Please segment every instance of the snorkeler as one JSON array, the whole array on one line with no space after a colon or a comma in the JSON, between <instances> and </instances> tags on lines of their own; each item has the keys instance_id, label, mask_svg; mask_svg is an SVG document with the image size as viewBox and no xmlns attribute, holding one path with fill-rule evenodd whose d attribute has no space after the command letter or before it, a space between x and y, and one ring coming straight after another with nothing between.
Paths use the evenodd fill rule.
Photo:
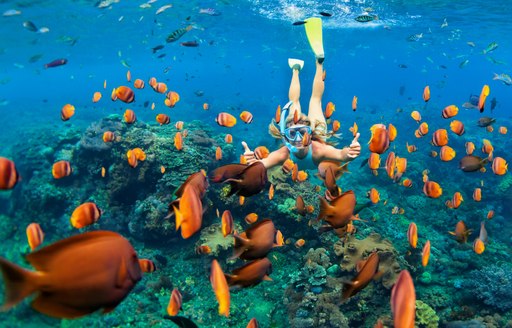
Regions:
<instances>
[{"instance_id":1,"label":"snorkeler","mask_svg":"<svg viewBox=\"0 0 512 328\"><path fill-rule=\"evenodd\" d=\"M349 147L338 149L326 143L327 133L326 119L323 114L321 100L324 92L323 69L324 54L322 36L322 23L320 18L308 18L305 25L308 39L316 58L316 70L313 83L312 95L310 99L308 115L301 113L299 72L303 67L303 61L296 59L288 59L289 65L292 70L292 77L289 90L289 101L284 107L278 124L274 118L269 126L269 132L273 137L282 139L284 146L270 153L267 158L257 159L244 140L242 142L244 149L244 156L249 165L260 160L267 169L282 164L288 159L298 164L300 170L317 169L320 163L327 160L332 161L346 162L354 160L360 154L361 148L358 141L359 132L355 137Z\"/></svg>"}]
</instances>

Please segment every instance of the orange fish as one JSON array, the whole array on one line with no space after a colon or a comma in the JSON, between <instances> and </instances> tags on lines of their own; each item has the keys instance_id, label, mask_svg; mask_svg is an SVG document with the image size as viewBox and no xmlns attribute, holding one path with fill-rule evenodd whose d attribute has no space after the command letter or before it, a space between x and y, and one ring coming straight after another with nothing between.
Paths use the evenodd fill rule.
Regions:
<instances>
[{"instance_id":1,"label":"orange fish","mask_svg":"<svg viewBox=\"0 0 512 328\"><path fill-rule=\"evenodd\" d=\"M481 189L479 188L475 188L474 192L473 193L473 197L474 201L479 202L481 201Z\"/></svg>"},{"instance_id":2,"label":"orange fish","mask_svg":"<svg viewBox=\"0 0 512 328\"><path fill-rule=\"evenodd\" d=\"M276 123L278 124L280 123L281 115L281 107L279 104L278 106L275 113L275 118L274 118Z\"/></svg>"},{"instance_id":3,"label":"orange fish","mask_svg":"<svg viewBox=\"0 0 512 328\"><path fill-rule=\"evenodd\" d=\"M430 89L428 85L424 87L423 95L423 99L426 103L427 102L430 100Z\"/></svg>"},{"instance_id":4,"label":"orange fish","mask_svg":"<svg viewBox=\"0 0 512 328\"><path fill-rule=\"evenodd\" d=\"M296 248L300 248L305 245L305 241L304 239L300 239L296 241L294 245L295 245Z\"/></svg>"},{"instance_id":5,"label":"orange fish","mask_svg":"<svg viewBox=\"0 0 512 328\"><path fill-rule=\"evenodd\" d=\"M358 98L357 96L353 96L352 103L352 110L355 111L356 111L357 108Z\"/></svg>"},{"instance_id":6,"label":"orange fish","mask_svg":"<svg viewBox=\"0 0 512 328\"><path fill-rule=\"evenodd\" d=\"M164 174L166 170L166 168L162 165L161 164L160 170L161 174Z\"/></svg>"},{"instance_id":7,"label":"orange fish","mask_svg":"<svg viewBox=\"0 0 512 328\"><path fill-rule=\"evenodd\" d=\"M274 191L274 186L272 183L269 188L269 192L268 196L269 200L272 200L273 199L275 190Z\"/></svg>"},{"instance_id":8,"label":"orange fish","mask_svg":"<svg viewBox=\"0 0 512 328\"><path fill-rule=\"evenodd\" d=\"M428 134L429 128L428 124L426 122L422 122L419 126L418 131L420 136L426 136L424 135Z\"/></svg>"},{"instance_id":9,"label":"orange fish","mask_svg":"<svg viewBox=\"0 0 512 328\"><path fill-rule=\"evenodd\" d=\"M27 261L39 271L34 272L24 269L0 257L0 268L3 272L5 283L5 290L6 300L2 310L6 311L33 294L36 296L31 305L35 310L49 316L57 318L78 318L102 309L104 313L112 311L130 292L141 277L141 272L136 253L129 241L116 233L108 231L95 231L80 234L64 239L25 256Z\"/></svg>"},{"instance_id":10,"label":"orange fish","mask_svg":"<svg viewBox=\"0 0 512 328\"><path fill-rule=\"evenodd\" d=\"M395 172L395 153L393 152L389 152L389 153L386 160L386 169L388 176L392 179L394 178Z\"/></svg>"},{"instance_id":11,"label":"orange fish","mask_svg":"<svg viewBox=\"0 0 512 328\"><path fill-rule=\"evenodd\" d=\"M467 155L472 155L476 147L475 146L473 142L472 142L469 141L465 143L465 147Z\"/></svg>"},{"instance_id":12,"label":"orange fish","mask_svg":"<svg viewBox=\"0 0 512 328\"><path fill-rule=\"evenodd\" d=\"M464 134L465 133L465 129L464 125L461 121L455 120L454 120L450 123L450 127L451 131L460 136Z\"/></svg>"},{"instance_id":13,"label":"orange fish","mask_svg":"<svg viewBox=\"0 0 512 328\"><path fill-rule=\"evenodd\" d=\"M299 182L303 182L307 180L308 176L308 175L305 170L300 170L299 172L298 170L297 177L297 181Z\"/></svg>"},{"instance_id":14,"label":"orange fish","mask_svg":"<svg viewBox=\"0 0 512 328\"><path fill-rule=\"evenodd\" d=\"M232 115L228 113L224 112L220 112L215 119L218 125L226 127L232 127L237 124L237 119Z\"/></svg>"},{"instance_id":15,"label":"orange fish","mask_svg":"<svg viewBox=\"0 0 512 328\"><path fill-rule=\"evenodd\" d=\"M95 103L99 101L102 97L102 96L101 92L95 92L93 95L92 102Z\"/></svg>"},{"instance_id":16,"label":"orange fish","mask_svg":"<svg viewBox=\"0 0 512 328\"><path fill-rule=\"evenodd\" d=\"M380 199L380 195L378 191L374 188L370 188L372 189L368 192L368 198L369 196L370 200L373 204L377 204Z\"/></svg>"},{"instance_id":17,"label":"orange fish","mask_svg":"<svg viewBox=\"0 0 512 328\"><path fill-rule=\"evenodd\" d=\"M425 267L427 266L429 260L430 254L430 249L431 249L429 240L427 240L422 250L422 266Z\"/></svg>"},{"instance_id":18,"label":"orange fish","mask_svg":"<svg viewBox=\"0 0 512 328\"><path fill-rule=\"evenodd\" d=\"M200 230L202 224L203 208L200 196L195 186L190 184L186 184L183 191L177 207L173 202L172 206L175 214L176 226L176 230L181 229L182 238L187 239Z\"/></svg>"},{"instance_id":19,"label":"orange fish","mask_svg":"<svg viewBox=\"0 0 512 328\"><path fill-rule=\"evenodd\" d=\"M168 88L166 84L166 83L161 82L157 82L155 86L153 87L154 91L155 91L162 94L167 92ZM169 96L168 99L170 99Z\"/></svg>"},{"instance_id":20,"label":"orange fish","mask_svg":"<svg viewBox=\"0 0 512 328\"><path fill-rule=\"evenodd\" d=\"M456 116L458 113L459 109L457 106L453 105L449 105L444 108L442 112L442 117L446 119L449 118Z\"/></svg>"},{"instance_id":21,"label":"orange fish","mask_svg":"<svg viewBox=\"0 0 512 328\"><path fill-rule=\"evenodd\" d=\"M483 141L482 152L486 154L491 154L494 150L494 148L489 140L485 139L483 139Z\"/></svg>"},{"instance_id":22,"label":"orange fish","mask_svg":"<svg viewBox=\"0 0 512 328\"><path fill-rule=\"evenodd\" d=\"M219 315L223 315L229 318L230 306L230 296L229 287L225 276L219 264L215 258L212 262L210 278L210 281L218 302L219 304L219 310L218 308Z\"/></svg>"},{"instance_id":23,"label":"orange fish","mask_svg":"<svg viewBox=\"0 0 512 328\"><path fill-rule=\"evenodd\" d=\"M233 232L233 218L231 213L229 210L225 210L222 215L221 220L222 224L221 225L221 229L224 237L225 237Z\"/></svg>"},{"instance_id":24,"label":"orange fish","mask_svg":"<svg viewBox=\"0 0 512 328\"><path fill-rule=\"evenodd\" d=\"M107 82L105 79L103 85L103 86L105 90L107 86Z\"/></svg>"},{"instance_id":25,"label":"orange fish","mask_svg":"<svg viewBox=\"0 0 512 328\"><path fill-rule=\"evenodd\" d=\"M423 191L426 196L432 198L437 198L441 196L442 194L442 189L439 184L433 181L427 180L424 184Z\"/></svg>"},{"instance_id":26,"label":"orange fish","mask_svg":"<svg viewBox=\"0 0 512 328\"><path fill-rule=\"evenodd\" d=\"M161 125L166 125L170 123L170 117L168 115L164 114L159 114L157 115L156 116L156 121Z\"/></svg>"},{"instance_id":27,"label":"orange fish","mask_svg":"<svg viewBox=\"0 0 512 328\"><path fill-rule=\"evenodd\" d=\"M75 108L74 106L70 104L67 104L63 106L61 110L61 119L62 121L66 121L70 119L75 113Z\"/></svg>"},{"instance_id":28,"label":"orange fish","mask_svg":"<svg viewBox=\"0 0 512 328\"><path fill-rule=\"evenodd\" d=\"M489 210L486 217L487 217L487 219L491 220L494 216L495 213L494 210Z\"/></svg>"},{"instance_id":29,"label":"orange fish","mask_svg":"<svg viewBox=\"0 0 512 328\"><path fill-rule=\"evenodd\" d=\"M341 123L337 120L334 120L332 123L332 131L333 133L337 132L340 128L341 127Z\"/></svg>"},{"instance_id":30,"label":"orange fish","mask_svg":"<svg viewBox=\"0 0 512 328\"><path fill-rule=\"evenodd\" d=\"M69 162L67 161L59 161L55 163L54 162L52 169L52 174L55 179L60 179L68 176L71 175L72 171L73 171Z\"/></svg>"},{"instance_id":31,"label":"orange fish","mask_svg":"<svg viewBox=\"0 0 512 328\"><path fill-rule=\"evenodd\" d=\"M499 133L501 134L505 134L503 135L507 134L508 130L507 127L501 126L499 128Z\"/></svg>"},{"instance_id":32,"label":"orange fish","mask_svg":"<svg viewBox=\"0 0 512 328\"><path fill-rule=\"evenodd\" d=\"M443 161L450 161L455 158L456 154L455 150L452 148L448 146L442 146L440 150L440 159Z\"/></svg>"},{"instance_id":33,"label":"orange fish","mask_svg":"<svg viewBox=\"0 0 512 328\"><path fill-rule=\"evenodd\" d=\"M388 132L383 124L376 124L371 127L371 137L369 143L369 151L380 154L384 153L389 147L389 136Z\"/></svg>"},{"instance_id":34,"label":"orange fish","mask_svg":"<svg viewBox=\"0 0 512 328\"><path fill-rule=\"evenodd\" d=\"M417 147L414 145L409 145L407 141L406 143L406 147L408 152L410 153L415 152L417 151Z\"/></svg>"},{"instance_id":35,"label":"orange fish","mask_svg":"<svg viewBox=\"0 0 512 328\"><path fill-rule=\"evenodd\" d=\"M460 192L455 192L452 198L451 204L452 202L452 207L455 209L459 207L464 199L463 198Z\"/></svg>"},{"instance_id":36,"label":"orange fish","mask_svg":"<svg viewBox=\"0 0 512 328\"><path fill-rule=\"evenodd\" d=\"M335 106L334 103L330 102L328 102L326 106L325 112L324 115L326 119L329 119L331 117L335 110Z\"/></svg>"},{"instance_id":37,"label":"orange fish","mask_svg":"<svg viewBox=\"0 0 512 328\"><path fill-rule=\"evenodd\" d=\"M430 153L430 156L434 158L438 156L438 153L435 151L433 149Z\"/></svg>"},{"instance_id":38,"label":"orange fish","mask_svg":"<svg viewBox=\"0 0 512 328\"><path fill-rule=\"evenodd\" d=\"M184 125L184 122L183 121L179 121L175 123L175 128L178 130L182 130Z\"/></svg>"},{"instance_id":39,"label":"orange fish","mask_svg":"<svg viewBox=\"0 0 512 328\"><path fill-rule=\"evenodd\" d=\"M456 237L456 241L460 243L466 243L468 237L471 232L471 231L467 229L465 222L461 220L457 222L454 232L448 232L452 235Z\"/></svg>"},{"instance_id":40,"label":"orange fish","mask_svg":"<svg viewBox=\"0 0 512 328\"><path fill-rule=\"evenodd\" d=\"M245 201L245 197L243 196L239 196L239 204L240 206L244 205Z\"/></svg>"},{"instance_id":41,"label":"orange fish","mask_svg":"<svg viewBox=\"0 0 512 328\"><path fill-rule=\"evenodd\" d=\"M246 215L244 219L247 224L251 224L255 223L258 219L258 215L255 213L250 213Z\"/></svg>"},{"instance_id":42,"label":"orange fish","mask_svg":"<svg viewBox=\"0 0 512 328\"><path fill-rule=\"evenodd\" d=\"M102 167L101 170L101 175L103 179L106 175L106 171L105 167Z\"/></svg>"},{"instance_id":43,"label":"orange fish","mask_svg":"<svg viewBox=\"0 0 512 328\"><path fill-rule=\"evenodd\" d=\"M246 111L242 111L239 116L242 121L247 124L250 124L253 120L253 116L250 112Z\"/></svg>"},{"instance_id":44,"label":"orange fish","mask_svg":"<svg viewBox=\"0 0 512 328\"><path fill-rule=\"evenodd\" d=\"M252 318L249 322L247 326L245 327L248 328L258 328L259 326L258 322L256 318Z\"/></svg>"},{"instance_id":45,"label":"orange fish","mask_svg":"<svg viewBox=\"0 0 512 328\"><path fill-rule=\"evenodd\" d=\"M483 87L479 98L478 107L481 113L485 110L484 109L486 99L490 93L490 89L488 85L484 85Z\"/></svg>"},{"instance_id":46,"label":"orange fish","mask_svg":"<svg viewBox=\"0 0 512 328\"><path fill-rule=\"evenodd\" d=\"M395 162L397 173L399 173L400 178L404 172L405 174L405 172L407 168L407 159L405 158L396 157Z\"/></svg>"},{"instance_id":47,"label":"orange fish","mask_svg":"<svg viewBox=\"0 0 512 328\"><path fill-rule=\"evenodd\" d=\"M133 168L135 168L138 164L137 156L136 155L133 151L134 150L128 150L127 153L127 160L129 165Z\"/></svg>"},{"instance_id":48,"label":"orange fish","mask_svg":"<svg viewBox=\"0 0 512 328\"><path fill-rule=\"evenodd\" d=\"M105 143L112 142L116 139L115 133L111 131L105 131L102 138Z\"/></svg>"},{"instance_id":49,"label":"orange fish","mask_svg":"<svg viewBox=\"0 0 512 328\"><path fill-rule=\"evenodd\" d=\"M411 116L417 123L421 123L420 122L422 118L421 119L421 115L418 111L415 111L411 112Z\"/></svg>"},{"instance_id":50,"label":"orange fish","mask_svg":"<svg viewBox=\"0 0 512 328\"><path fill-rule=\"evenodd\" d=\"M500 157L495 157L492 164L492 170L494 174L499 175L504 175L507 173L508 169L508 164L505 159L504 159Z\"/></svg>"},{"instance_id":51,"label":"orange fish","mask_svg":"<svg viewBox=\"0 0 512 328\"><path fill-rule=\"evenodd\" d=\"M222 150L219 146L216 148L215 155L215 159L217 160L221 160L222 158Z\"/></svg>"},{"instance_id":52,"label":"orange fish","mask_svg":"<svg viewBox=\"0 0 512 328\"><path fill-rule=\"evenodd\" d=\"M111 97L113 101L117 100L118 99L126 103L130 103L134 101L135 99L135 95L133 91L130 87L124 86L120 86L120 87L113 89L112 95Z\"/></svg>"},{"instance_id":53,"label":"orange fish","mask_svg":"<svg viewBox=\"0 0 512 328\"><path fill-rule=\"evenodd\" d=\"M486 127L486 131L487 131L491 133L495 130L494 129L493 126L490 125Z\"/></svg>"},{"instance_id":54,"label":"orange fish","mask_svg":"<svg viewBox=\"0 0 512 328\"><path fill-rule=\"evenodd\" d=\"M417 227L415 223L413 222L411 222L408 228L407 234L407 238L409 243L411 247L416 248L417 246L418 237L417 232Z\"/></svg>"},{"instance_id":55,"label":"orange fish","mask_svg":"<svg viewBox=\"0 0 512 328\"><path fill-rule=\"evenodd\" d=\"M144 151L140 148L135 148L132 150L137 159L137 160L144 161L146 159L146 155Z\"/></svg>"},{"instance_id":56,"label":"orange fish","mask_svg":"<svg viewBox=\"0 0 512 328\"><path fill-rule=\"evenodd\" d=\"M370 157L368 159L368 163L369 167L372 171L374 175L378 175L377 169L378 170L381 162L380 155L376 153L370 153Z\"/></svg>"},{"instance_id":57,"label":"orange fish","mask_svg":"<svg viewBox=\"0 0 512 328\"><path fill-rule=\"evenodd\" d=\"M389 141L392 142L396 139L397 134L397 130L395 126L394 125L390 123L388 126Z\"/></svg>"},{"instance_id":58,"label":"orange fish","mask_svg":"<svg viewBox=\"0 0 512 328\"><path fill-rule=\"evenodd\" d=\"M483 241L479 238L476 238L473 243L473 249L476 254L481 254L483 253L485 249L485 245Z\"/></svg>"},{"instance_id":59,"label":"orange fish","mask_svg":"<svg viewBox=\"0 0 512 328\"><path fill-rule=\"evenodd\" d=\"M171 295L167 308L167 312L169 316L176 316L181 308L182 306L182 296L178 289L174 288Z\"/></svg>"},{"instance_id":60,"label":"orange fish","mask_svg":"<svg viewBox=\"0 0 512 328\"><path fill-rule=\"evenodd\" d=\"M134 82L134 87L137 89L143 89L145 87L145 83L144 81L140 79L136 79Z\"/></svg>"},{"instance_id":61,"label":"orange fish","mask_svg":"<svg viewBox=\"0 0 512 328\"><path fill-rule=\"evenodd\" d=\"M259 146L254 149L254 153L255 157L259 160L266 158L267 158L270 153L270 152L267 147L263 146Z\"/></svg>"},{"instance_id":62,"label":"orange fish","mask_svg":"<svg viewBox=\"0 0 512 328\"><path fill-rule=\"evenodd\" d=\"M27 238L29 246L30 247L32 251L36 248L41 245L44 239L44 233L39 224L37 223L32 223L27 226L26 231Z\"/></svg>"},{"instance_id":63,"label":"orange fish","mask_svg":"<svg viewBox=\"0 0 512 328\"><path fill-rule=\"evenodd\" d=\"M182 150L183 146L182 136L181 132L177 132L175 135L174 140L174 145L178 151Z\"/></svg>"},{"instance_id":64,"label":"orange fish","mask_svg":"<svg viewBox=\"0 0 512 328\"><path fill-rule=\"evenodd\" d=\"M136 120L136 116L133 110L129 109L127 109L124 114L124 119L127 124L133 124Z\"/></svg>"},{"instance_id":65,"label":"orange fish","mask_svg":"<svg viewBox=\"0 0 512 328\"><path fill-rule=\"evenodd\" d=\"M448 144L448 137L447 130L445 129L438 129L433 133L432 140L432 144L435 146L440 146L438 147L444 146Z\"/></svg>"},{"instance_id":66,"label":"orange fish","mask_svg":"<svg viewBox=\"0 0 512 328\"><path fill-rule=\"evenodd\" d=\"M391 311L393 314L393 319L394 327L407 328L414 328L414 321L416 314L416 291L415 291L411 276L407 270L402 270L399 275L391 292Z\"/></svg>"},{"instance_id":67,"label":"orange fish","mask_svg":"<svg viewBox=\"0 0 512 328\"><path fill-rule=\"evenodd\" d=\"M231 144L233 140L233 138L231 134L226 134L225 138L224 139L226 143Z\"/></svg>"},{"instance_id":68,"label":"orange fish","mask_svg":"<svg viewBox=\"0 0 512 328\"><path fill-rule=\"evenodd\" d=\"M357 122L354 122L353 126L349 128L349 131L351 131L354 137L356 136L358 131L358 127L356 123Z\"/></svg>"},{"instance_id":69,"label":"orange fish","mask_svg":"<svg viewBox=\"0 0 512 328\"><path fill-rule=\"evenodd\" d=\"M167 98L169 101L169 103L166 103L167 106L172 108L180 101L180 97L178 93L174 91L169 91L166 96L166 100Z\"/></svg>"},{"instance_id":70,"label":"orange fish","mask_svg":"<svg viewBox=\"0 0 512 328\"><path fill-rule=\"evenodd\" d=\"M413 183L411 179L404 179L402 183L403 185L404 186L408 188L412 187Z\"/></svg>"},{"instance_id":71,"label":"orange fish","mask_svg":"<svg viewBox=\"0 0 512 328\"><path fill-rule=\"evenodd\" d=\"M288 173L294 169L294 163L291 159L287 159L283 164L282 166L282 170L286 173Z\"/></svg>"},{"instance_id":72,"label":"orange fish","mask_svg":"<svg viewBox=\"0 0 512 328\"><path fill-rule=\"evenodd\" d=\"M375 277L377 273L380 260L377 252L373 251L368 257L367 259L359 261L356 265L357 275L349 282L343 283L342 295L342 299L345 300L357 294L369 284Z\"/></svg>"},{"instance_id":73,"label":"orange fish","mask_svg":"<svg viewBox=\"0 0 512 328\"><path fill-rule=\"evenodd\" d=\"M199 254L209 254L211 253L211 249L210 246L206 245L201 245L196 248L196 253Z\"/></svg>"},{"instance_id":74,"label":"orange fish","mask_svg":"<svg viewBox=\"0 0 512 328\"><path fill-rule=\"evenodd\" d=\"M151 77L148 82L149 85L154 89L156 87L157 83L157 81L155 77Z\"/></svg>"},{"instance_id":75,"label":"orange fish","mask_svg":"<svg viewBox=\"0 0 512 328\"><path fill-rule=\"evenodd\" d=\"M292 181L296 182L298 177L298 166L296 162L294 165L293 163L292 174Z\"/></svg>"},{"instance_id":76,"label":"orange fish","mask_svg":"<svg viewBox=\"0 0 512 328\"><path fill-rule=\"evenodd\" d=\"M103 212L98 208L96 204L92 202L86 202L77 207L73 212L71 216L70 221L73 227L79 229L90 225L96 223L101 216Z\"/></svg>"},{"instance_id":77,"label":"orange fish","mask_svg":"<svg viewBox=\"0 0 512 328\"><path fill-rule=\"evenodd\" d=\"M208 103L203 103L203 110L209 110L210 106Z\"/></svg>"},{"instance_id":78,"label":"orange fish","mask_svg":"<svg viewBox=\"0 0 512 328\"><path fill-rule=\"evenodd\" d=\"M129 69L126 74L127 83L128 82L132 81L131 80L131 73Z\"/></svg>"},{"instance_id":79,"label":"orange fish","mask_svg":"<svg viewBox=\"0 0 512 328\"><path fill-rule=\"evenodd\" d=\"M139 266L142 272L147 273L151 273L155 271L156 271L156 267L153 261L152 261L148 259L139 259Z\"/></svg>"}]
</instances>

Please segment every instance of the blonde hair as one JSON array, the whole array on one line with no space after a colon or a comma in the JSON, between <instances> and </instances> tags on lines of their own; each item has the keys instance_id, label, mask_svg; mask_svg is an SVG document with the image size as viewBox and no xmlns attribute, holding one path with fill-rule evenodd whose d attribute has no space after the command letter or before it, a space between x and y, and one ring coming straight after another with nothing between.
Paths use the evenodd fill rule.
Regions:
<instances>
[{"instance_id":1,"label":"blonde hair","mask_svg":"<svg viewBox=\"0 0 512 328\"><path fill-rule=\"evenodd\" d=\"M316 120L314 129L312 131L312 140L324 143L326 143L325 139L326 140L329 136L327 132L327 127L325 123L320 121ZM280 125L273 118L268 127L269 134L274 138L279 139L283 137L280 130ZM311 121L307 115L301 114L296 124L306 125L307 126L311 126ZM290 126L294 125L293 120L293 116L289 116L286 120L286 125L285 123L286 128L290 127Z\"/></svg>"}]
</instances>

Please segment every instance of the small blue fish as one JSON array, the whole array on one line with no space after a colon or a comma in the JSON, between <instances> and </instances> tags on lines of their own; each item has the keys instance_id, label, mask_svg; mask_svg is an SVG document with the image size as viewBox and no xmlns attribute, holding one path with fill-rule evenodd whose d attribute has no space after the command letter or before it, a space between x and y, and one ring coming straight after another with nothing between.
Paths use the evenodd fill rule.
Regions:
<instances>
[{"instance_id":1,"label":"small blue fish","mask_svg":"<svg viewBox=\"0 0 512 328\"><path fill-rule=\"evenodd\" d=\"M192 29L192 25L186 26L188 27L178 29L173 32L166 38L166 42L168 43L176 41L184 35L184 34Z\"/></svg>"},{"instance_id":2,"label":"small blue fish","mask_svg":"<svg viewBox=\"0 0 512 328\"><path fill-rule=\"evenodd\" d=\"M416 42L420 40L423 36L423 33L419 33L417 34L413 34L408 37L407 40L411 42Z\"/></svg>"},{"instance_id":3,"label":"small blue fish","mask_svg":"<svg viewBox=\"0 0 512 328\"><path fill-rule=\"evenodd\" d=\"M486 48L486 49L483 50L483 54L486 54L491 52L495 50L498 46L499 45L495 42L490 43Z\"/></svg>"}]
</instances>

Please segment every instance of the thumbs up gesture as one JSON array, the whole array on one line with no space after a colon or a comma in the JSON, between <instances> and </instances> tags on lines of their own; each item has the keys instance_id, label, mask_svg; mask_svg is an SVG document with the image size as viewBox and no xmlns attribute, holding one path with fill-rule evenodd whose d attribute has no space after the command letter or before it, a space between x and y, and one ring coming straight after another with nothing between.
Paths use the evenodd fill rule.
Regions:
<instances>
[{"instance_id":1,"label":"thumbs up gesture","mask_svg":"<svg viewBox=\"0 0 512 328\"><path fill-rule=\"evenodd\" d=\"M247 165L248 163L249 165L257 161L256 156L255 158L254 152L250 150L250 149L245 141L242 141L241 143L244 149L244 151L243 155L247 161Z\"/></svg>"},{"instance_id":2,"label":"thumbs up gesture","mask_svg":"<svg viewBox=\"0 0 512 328\"><path fill-rule=\"evenodd\" d=\"M354 159L360 155L361 147L359 142L358 141L359 136L360 138L360 133L357 133L356 135L349 146L347 156L352 159Z\"/></svg>"}]
</instances>

